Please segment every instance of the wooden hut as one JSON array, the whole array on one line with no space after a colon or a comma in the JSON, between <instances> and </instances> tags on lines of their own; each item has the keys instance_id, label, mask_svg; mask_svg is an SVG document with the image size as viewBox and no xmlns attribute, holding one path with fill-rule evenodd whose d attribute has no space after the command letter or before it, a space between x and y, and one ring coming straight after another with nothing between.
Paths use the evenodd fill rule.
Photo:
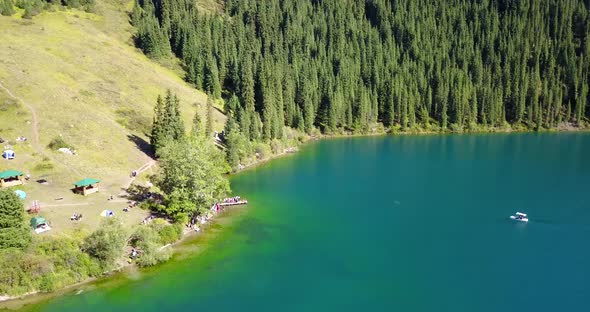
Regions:
<instances>
[{"instance_id":1,"label":"wooden hut","mask_svg":"<svg viewBox=\"0 0 590 312\"><path fill-rule=\"evenodd\" d=\"M95 179L91 178L86 178L84 179L79 181L75 183L74 184L74 192L85 196L99 191L99 186L100 180Z\"/></svg>"},{"instance_id":2,"label":"wooden hut","mask_svg":"<svg viewBox=\"0 0 590 312\"><path fill-rule=\"evenodd\" d=\"M0 187L6 187L25 184L25 180L24 175L23 173L15 170L5 170L7 171L0 172Z\"/></svg>"}]
</instances>

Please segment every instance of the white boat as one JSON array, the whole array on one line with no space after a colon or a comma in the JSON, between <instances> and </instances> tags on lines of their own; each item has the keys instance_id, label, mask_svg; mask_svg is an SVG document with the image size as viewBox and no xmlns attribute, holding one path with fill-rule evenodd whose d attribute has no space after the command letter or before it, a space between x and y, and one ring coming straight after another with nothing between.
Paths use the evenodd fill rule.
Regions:
<instances>
[{"instance_id":1,"label":"white boat","mask_svg":"<svg viewBox=\"0 0 590 312\"><path fill-rule=\"evenodd\" d=\"M528 222L529 220L526 213L516 212L516 214L512 216L509 217L512 219L518 221L524 222Z\"/></svg>"}]
</instances>

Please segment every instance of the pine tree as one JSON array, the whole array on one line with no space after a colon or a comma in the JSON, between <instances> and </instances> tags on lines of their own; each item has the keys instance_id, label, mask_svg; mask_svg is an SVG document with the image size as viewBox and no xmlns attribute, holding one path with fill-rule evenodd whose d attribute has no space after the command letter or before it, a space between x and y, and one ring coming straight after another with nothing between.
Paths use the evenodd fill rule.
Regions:
<instances>
[{"instance_id":1,"label":"pine tree","mask_svg":"<svg viewBox=\"0 0 590 312\"><path fill-rule=\"evenodd\" d=\"M162 97L158 95L156 104L154 110L154 114L151 133L150 138L150 143L153 149L154 154L164 145L165 137L165 127L167 122L168 121L164 120L165 114L165 106Z\"/></svg>"},{"instance_id":2,"label":"pine tree","mask_svg":"<svg viewBox=\"0 0 590 312\"><path fill-rule=\"evenodd\" d=\"M11 248L25 248L31 241L31 231L25 222L25 210L22 202L14 192L13 190L5 189L0 190L0 250Z\"/></svg>"},{"instance_id":3,"label":"pine tree","mask_svg":"<svg viewBox=\"0 0 590 312\"><path fill-rule=\"evenodd\" d=\"M208 96L207 99L206 109L207 115L206 121L205 136L207 139L213 132L213 121L214 123L213 116L213 110L214 110L211 96Z\"/></svg>"},{"instance_id":4,"label":"pine tree","mask_svg":"<svg viewBox=\"0 0 590 312\"><path fill-rule=\"evenodd\" d=\"M193 116L192 127L191 132L192 136L202 136L203 134L203 127L200 115L198 111L196 111L194 117Z\"/></svg>"}]
</instances>

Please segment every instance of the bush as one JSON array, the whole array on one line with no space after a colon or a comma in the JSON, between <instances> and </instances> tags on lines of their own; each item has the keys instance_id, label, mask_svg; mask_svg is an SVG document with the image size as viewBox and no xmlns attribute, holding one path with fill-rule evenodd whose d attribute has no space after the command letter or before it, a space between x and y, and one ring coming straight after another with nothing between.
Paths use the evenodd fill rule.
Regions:
<instances>
[{"instance_id":1,"label":"bush","mask_svg":"<svg viewBox=\"0 0 590 312\"><path fill-rule=\"evenodd\" d=\"M27 249L23 250L12 248L0 250L0 294L19 295L32 291L49 292L86 279L93 276L98 276L101 272L98 262L91 259L89 255L83 252L80 248L82 242L81 238L61 237L36 237Z\"/></svg>"},{"instance_id":2,"label":"bush","mask_svg":"<svg viewBox=\"0 0 590 312\"><path fill-rule=\"evenodd\" d=\"M157 232L150 226L139 226L131 237L130 244L139 250L140 254L137 260L137 264L142 267L152 266L165 261L169 259L170 253L167 251L160 250L158 243L160 238ZM169 226L165 226L164 228L171 227Z\"/></svg>"},{"instance_id":3,"label":"bush","mask_svg":"<svg viewBox=\"0 0 590 312\"><path fill-rule=\"evenodd\" d=\"M9 16L13 15L15 12L13 6L14 4L12 0L0 0L0 15Z\"/></svg>"},{"instance_id":4,"label":"bush","mask_svg":"<svg viewBox=\"0 0 590 312\"><path fill-rule=\"evenodd\" d=\"M181 225L179 224L172 224L174 225L169 225L165 226L158 231L159 237L159 242L163 245L173 243L177 241L181 238L183 229Z\"/></svg>"},{"instance_id":5,"label":"bush","mask_svg":"<svg viewBox=\"0 0 590 312\"><path fill-rule=\"evenodd\" d=\"M275 139L270 142L270 147L273 154L277 154L282 153L284 148L283 146L283 142L277 139Z\"/></svg>"},{"instance_id":6,"label":"bush","mask_svg":"<svg viewBox=\"0 0 590 312\"><path fill-rule=\"evenodd\" d=\"M271 151L269 146L266 144L262 143L258 142L260 143L256 143L254 150L256 154L256 158L260 160L260 159L264 159L271 155Z\"/></svg>"},{"instance_id":7,"label":"bush","mask_svg":"<svg viewBox=\"0 0 590 312\"><path fill-rule=\"evenodd\" d=\"M33 171L41 172L45 171L49 171L53 169L54 167L54 165L49 161L44 161L39 163L38 163L34 166Z\"/></svg>"},{"instance_id":8,"label":"bush","mask_svg":"<svg viewBox=\"0 0 590 312\"><path fill-rule=\"evenodd\" d=\"M20 8L25 10L23 17L23 18L27 19L31 19L33 16L37 15L47 8L49 6L47 2L43 0L17 0L16 2L16 6Z\"/></svg>"},{"instance_id":9,"label":"bush","mask_svg":"<svg viewBox=\"0 0 590 312\"><path fill-rule=\"evenodd\" d=\"M85 239L82 249L92 257L98 260L103 269L109 269L114 263L114 261L122 255L124 246L126 245L127 236L120 221L115 218L109 218L102 221L99 229L94 232Z\"/></svg>"},{"instance_id":10,"label":"bush","mask_svg":"<svg viewBox=\"0 0 590 312\"><path fill-rule=\"evenodd\" d=\"M57 150L61 148L68 148L72 150L76 149L75 148L74 146L66 142L62 136L61 135L52 139L50 143L48 144L48 148L52 150Z\"/></svg>"}]
</instances>

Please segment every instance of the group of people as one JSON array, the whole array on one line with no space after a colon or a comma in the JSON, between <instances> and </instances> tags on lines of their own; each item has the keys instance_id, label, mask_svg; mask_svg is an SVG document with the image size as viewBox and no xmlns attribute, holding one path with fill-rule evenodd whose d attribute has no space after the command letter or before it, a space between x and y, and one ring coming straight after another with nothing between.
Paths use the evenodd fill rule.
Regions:
<instances>
[{"instance_id":1,"label":"group of people","mask_svg":"<svg viewBox=\"0 0 590 312\"><path fill-rule=\"evenodd\" d=\"M155 218L153 215L149 215L151 216L146 217L142 222L143 225L148 224Z\"/></svg>"},{"instance_id":2,"label":"group of people","mask_svg":"<svg viewBox=\"0 0 590 312\"><path fill-rule=\"evenodd\" d=\"M236 197L226 198L221 201L224 203L236 203L240 201L241 199L241 197L239 196L234 196Z\"/></svg>"},{"instance_id":3,"label":"group of people","mask_svg":"<svg viewBox=\"0 0 590 312\"><path fill-rule=\"evenodd\" d=\"M70 218L71 221L78 221L82 219L82 214L77 213L73 213L73 214Z\"/></svg>"},{"instance_id":4,"label":"group of people","mask_svg":"<svg viewBox=\"0 0 590 312\"><path fill-rule=\"evenodd\" d=\"M130 209L135 207L139 204L138 203L137 201L128 201L129 205L122 210L125 212L129 212Z\"/></svg>"}]
</instances>

